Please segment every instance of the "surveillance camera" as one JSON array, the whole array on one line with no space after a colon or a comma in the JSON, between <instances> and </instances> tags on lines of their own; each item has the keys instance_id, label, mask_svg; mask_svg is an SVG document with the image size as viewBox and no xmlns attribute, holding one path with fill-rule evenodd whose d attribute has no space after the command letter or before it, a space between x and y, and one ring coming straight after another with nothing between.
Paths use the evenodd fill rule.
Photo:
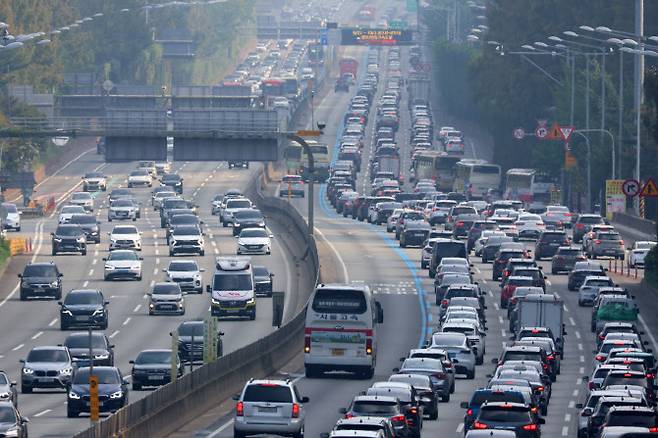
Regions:
<instances>
[{"instance_id":1,"label":"surveillance camera","mask_svg":"<svg viewBox=\"0 0 658 438\"><path fill-rule=\"evenodd\" d=\"M317 122L317 126L320 131L323 131L326 126L326 123L321 122Z\"/></svg>"}]
</instances>

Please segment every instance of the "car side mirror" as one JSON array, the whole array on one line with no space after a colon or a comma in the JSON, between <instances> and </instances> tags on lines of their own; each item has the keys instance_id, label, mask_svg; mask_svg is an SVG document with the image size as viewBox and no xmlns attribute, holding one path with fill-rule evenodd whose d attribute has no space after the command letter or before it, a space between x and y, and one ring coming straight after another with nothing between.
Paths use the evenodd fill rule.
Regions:
<instances>
[{"instance_id":1,"label":"car side mirror","mask_svg":"<svg viewBox=\"0 0 658 438\"><path fill-rule=\"evenodd\" d=\"M116 346L114 344L110 344L108 347L111 349L112 349Z\"/></svg>"},{"instance_id":2,"label":"car side mirror","mask_svg":"<svg viewBox=\"0 0 658 438\"><path fill-rule=\"evenodd\" d=\"M541 424L545 424L546 422L547 421L543 418L541 416L538 420L538 423Z\"/></svg>"},{"instance_id":3,"label":"car side mirror","mask_svg":"<svg viewBox=\"0 0 658 438\"><path fill-rule=\"evenodd\" d=\"M460 403L460 407L463 409L468 409L469 407L469 403L465 401L464 401Z\"/></svg>"},{"instance_id":4,"label":"car side mirror","mask_svg":"<svg viewBox=\"0 0 658 438\"><path fill-rule=\"evenodd\" d=\"M139 259L141 261L145 260L144 259L144 258L140 256Z\"/></svg>"},{"instance_id":5,"label":"car side mirror","mask_svg":"<svg viewBox=\"0 0 658 438\"><path fill-rule=\"evenodd\" d=\"M134 360L130 360L129 363L130 364L135 364L135 361Z\"/></svg>"},{"instance_id":6,"label":"car side mirror","mask_svg":"<svg viewBox=\"0 0 658 438\"><path fill-rule=\"evenodd\" d=\"M275 277L275 273L270 273L270 277L273 278L271 277Z\"/></svg>"},{"instance_id":7,"label":"car side mirror","mask_svg":"<svg viewBox=\"0 0 658 438\"><path fill-rule=\"evenodd\" d=\"M52 236L54 236L54 233L52 232L49 234Z\"/></svg>"},{"instance_id":8,"label":"car side mirror","mask_svg":"<svg viewBox=\"0 0 658 438\"><path fill-rule=\"evenodd\" d=\"M166 273L168 271L166 270L168 269L164 268L163 267L162 272Z\"/></svg>"},{"instance_id":9,"label":"car side mirror","mask_svg":"<svg viewBox=\"0 0 658 438\"><path fill-rule=\"evenodd\" d=\"M24 365L25 361L24 359L21 359L20 358L19 363L23 363Z\"/></svg>"},{"instance_id":10,"label":"car side mirror","mask_svg":"<svg viewBox=\"0 0 658 438\"><path fill-rule=\"evenodd\" d=\"M585 383L589 382L589 376L583 376L582 379L583 382ZM596 352L595 353L596 355Z\"/></svg>"},{"instance_id":11,"label":"car side mirror","mask_svg":"<svg viewBox=\"0 0 658 438\"><path fill-rule=\"evenodd\" d=\"M105 306L106 305L109 305L110 303L110 301L104 301Z\"/></svg>"},{"instance_id":12,"label":"car side mirror","mask_svg":"<svg viewBox=\"0 0 658 438\"><path fill-rule=\"evenodd\" d=\"M20 273L18 274L17 275L18 278L22 278L24 276Z\"/></svg>"},{"instance_id":13,"label":"car side mirror","mask_svg":"<svg viewBox=\"0 0 658 438\"><path fill-rule=\"evenodd\" d=\"M211 291L211 287L210 285L206 285L206 291L207 293L211 293L212 289Z\"/></svg>"},{"instance_id":14,"label":"car side mirror","mask_svg":"<svg viewBox=\"0 0 658 438\"><path fill-rule=\"evenodd\" d=\"M310 401L309 397L305 396L301 398L301 403L308 403Z\"/></svg>"},{"instance_id":15,"label":"car side mirror","mask_svg":"<svg viewBox=\"0 0 658 438\"><path fill-rule=\"evenodd\" d=\"M494 358L492 358L491 361L492 364L497 365L498 365L498 359Z\"/></svg>"},{"instance_id":16,"label":"car side mirror","mask_svg":"<svg viewBox=\"0 0 658 438\"><path fill-rule=\"evenodd\" d=\"M65 274L59 273L58 272L58 277L63 277L64 275Z\"/></svg>"},{"instance_id":17,"label":"car side mirror","mask_svg":"<svg viewBox=\"0 0 658 438\"><path fill-rule=\"evenodd\" d=\"M147 292L146 295L148 296L152 296L152 293L151 292Z\"/></svg>"},{"instance_id":18,"label":"car side mirror","mask_svg":"<svg viewBox=\"0 0 658 438\"><path fill-rule=\"evenodd\" d=\"M57 304L61 306L62 305L62 301L57 301Z\"/></svg>"},{"instance_id":19,"label":"car side mirror","mask_svg":"<svg viewBox=\"0 0 658 438\"><path fill-rule=\"evenodd\" d=\"M11 381L10 384L10 386L15 387L17 384L17 382L15 381Z\"/></svg>"},{"instance_id":20,"label":"car side mirror","mask_svg":"<svg viewBox=\"0 0 658 438\"><path fill-rule=\"evenodd\" d=\"M391 370L396 373L397 373L401 370L397 367L396 367Z\"/></svg>"}]
</instances>

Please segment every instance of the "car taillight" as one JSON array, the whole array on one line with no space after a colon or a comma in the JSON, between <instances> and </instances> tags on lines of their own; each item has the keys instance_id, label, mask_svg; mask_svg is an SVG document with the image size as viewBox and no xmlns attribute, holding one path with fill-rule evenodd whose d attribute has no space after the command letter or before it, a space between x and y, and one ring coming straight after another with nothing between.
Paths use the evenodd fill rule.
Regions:
<instances>
[{"instance_id":1,"label":"car taillight","mask_svg":"<svg viewBox=\"0 0 658 438\"><path fill-rule=\"evenodd\" d=\"M299 404L295 403L293 403L292 408L292 418L298 418L300 413L300 408Z\"/></svg>"},{"instance_id":2,"label":"car taillight","mask_svg":"<svg viewBox=\"0 0 658 438\"><path fill-rule=\"evenodd\" d=\"M651 427L647 430L651 433L658 433L658 427Z\"/></svg>"},{"instance_id":3,"label":"car taillight","mask_svg":"<svg viewBox=\"0 0 658 438\"><path fill-rule=\"evenodd\" d=\"M438 379L444 379L446 376L447 375L443 372L436 372L438 373L434 373L433 376Z\"/></svg>"},{"instance_id":4,"label":"car taillight","mask_svg":"<svg viewBox=\"0 0 658 438\"><path fill-rule=\"evenodd\" d=\"M597 355L594 359L600 362L606 359L605 358L605 357L601 355Z\"/></svg>"},{"instance_id":5,"label":"car taillight","mask_svg":"<svg viewBox=\"0 0 658 438\"><path fill-rule=\"evenodd\" d=\"M582 224L578 224L577 223L576 228L581 229L585 228L584 227L584 225Z\"/></svg>"},{"instance_id":6,"label":"car taillight","mask_svg":"<svg viewBox=\"0 0 658 438\"><path fill-rule=\"evenodd\" d=\"M656 376L652 373L647 373L646 376L647 378L652 379Z\"/></svg>"},{"instance_id":7,"label":"car taillight","mask_svg":"<svg viewBox=\"0 0 658 438\"><path fill-rule=\"evenodd\" d=\"M244 409L243 402L238 402L236 405L236 415L242 417L240 416L244 416Z\"/></svg>"},{"instance_id":8,"label":"car taillight","mask_svg":"<svg viewBox=\"0 0 658 438\"><path fill-rule=\"evenodd\" d=\"M601 240L597 239L596 241L595 239L595 244L601 244Z\"/></svg>"},{"instance_id":9,"label":"car taillight","mask_svg":"<svg viewBox=\"0 0 658 438\"><path fill-rule=\"evenodd\" d=\"M605 336L603 335L599 335L599 339L602 340L606 339L605 338Z\"/></svg>"},{"instance_id":10,"label":"car taillight","mask_svg":"<svg viewBox=\"0 0 658 438\"><path fill-rule=\"evenodd\" d=\"M306 353L310 353L311 347L311 340L310 336L305 336L304 352Z\"/></svg>"},{"instance_id":11,"label":"car taillight","mask_svg":"<svg viewBox=\"0 0 658 438\"><path fill-rule=\"evenodd\" d=\"M442 300L441 302L441 306L445 308L446 307L447 307L449 303L448 300Z\"/></svg>"},{"instance_id":12,"label":"car taillight","mask_svg":"<svg viewBox=\"0 0 658 438\"><path fill-rule=\"evenodd\" d=\"M547 355L547 359L551 361L553 361L555 359L554 355L550 354L552 355Z\"/></svg>"},{"instance_id":13,"label":"car taillight","mask_svg":"<svg viewBox=\"0 0 658 438\"><path fill-rule=\"evenodd\" d=\"M473 412L472 409L467 409L466 414L468 416L472 416Z\"/></svg>"},{"instance_id":14,"label":"car taillight","mask_svg":"<svg viewBox=\"0 0 658 438\"><path fill-rule=\"evenodd\" d=\"M456 224L456 226L460 227L464 226L464 222L462 221L458 221Z\"/></svg>"},{"instance_id":15,"label":"car taillight","mask_svg":"<svg viewBox=\"0 0 658 438\"><path fill-rule=\"evenodd\" d=\"M399 415L392 417L391 420L392 423L402 422L406 422L406 419L404 415Z\"/></svg>"},{"instance_id":16,"label":"car taillight","mask_svg":"<svg viewBox=\"0 0 658 438\"><path fill-rule=\"evenodd\" d=\"M488 427L488 425L484 423L477 421L475 423L474 421L473 428L476 429L487 429Z\"/></svg>"},{"instance_id":17,"label":"car taillight","mask_svg":"<svg viewBox=\"0 0 658 438\"><path fill-rule=\"evenodd\" d=\"M533 423L534 424L528 424L523 426L522 429L526 431L535 431L538 429L537 425Z\"/></svg>"},{"instance_id":18,"label":"car taillight","mask_svg":"<svg viewBox=\"0 0 658 438\"><path fill-rule=\"evenodd\" d=\"M565 213L564 215L567 217L571 217L573 215L570 213Z\"/></svg>"},{"instance_id":19,"label":"car taillight","mask_svg":"<svg viewBox=\"0 0 658 438\"><path fill-rule=\"evenodd\" d=\"M625 244L623 240L620 240L619 244L622 246L624 246L624 244Z\"/></svg>"},{"instance_id":20,"label":"car taillight","mask_svg":"<svg viewBox=\"0 0 658 438\"><path fill-rule=\"evenodd\" d=\"M537 389L537 392L543 392L545 388L543 386L539 386Z\"/></svg>"},{"instance_id":21,"label":"car taillight","mask_svg":"<svg viewBox=\"0 0 658 438\"><path fill-rule=\"evenodd\" d=\"M589 390L593 390L595 385L594 386L594 382L590 381L588 384L588 388Z\"/></svg>"},{"instance_id":22,"label":"car taillight","mask_svg":"<svg viewBox=\"0 0 658 438\"><path fill-rule=\"evenodd\" d=\"M367 339L366 340L366 354L368 355L372 355L373 351L373 342L371 338Z\"/></svg>"},{"instance_id":23,"label":"car taillight","mask_svg":"<svg viewBox=\"0 0 658 438\"><path fill-rule=\"evenodd\" d=\"M538 408L536 407L531 407L530 411L533 413L534 413L538 412Z\"/></svg>"},{"instance_id":24,"label":"car taillight","mask_svg":"<svg viewBox=\"0 0 658 438\"><path fill-rule=\"evenodd\" d=\"M346 419L349 419L354 417L355 416L351 413L346 413L345 416Z\"/></svg>"}]
</instances>

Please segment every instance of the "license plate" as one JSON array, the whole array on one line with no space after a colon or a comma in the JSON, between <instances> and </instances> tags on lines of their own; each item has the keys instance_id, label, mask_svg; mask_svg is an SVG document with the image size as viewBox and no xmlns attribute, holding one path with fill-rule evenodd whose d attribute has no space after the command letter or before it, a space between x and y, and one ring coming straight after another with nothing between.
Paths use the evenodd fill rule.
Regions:
<instances>
[{"instance_id":1,"label":"license plate","mask_svg":"<svg viewBox=\"0 0 658 438\"><path fill-rule=\"evenodd\" d=\"M54 377L38 377L39 381L42 382L47 383L54 382Z\"/></svg>"},{"instance_id":2,"label":"license plate","mask_svg":"<svg viewBox=\"0 0 658 438\"><path fill-rule=\"evenodd\" d=\"M333 349L331 350L332 356L342 356L345 354L345 350L343 349Z\"/></svg>"},{"instance_id":3,"label":"license plate","mask_svg":"<svg viewBox=\"0 0 658 438\"><path fill-rule=\"evenodd\" d=\"M227 313L237 313L241 310L237 309L225 309L224 311Z\"/></svg>"},{"instance_id":4,"label":"license plate","mask_svg":"<svg viewBox=\"0 0 658 438\"><path fill-rule=\"evenodd\" d=\"M164 376L158 375L152 375L147 377L149 378L147 379L152 380L164 380Z\"/></svg>"},{"instance_id":5,"label":"license plate","mask_svg":"<svg viewBox=\"0 0 658 438\"><path fill-rule=\"evenodd\" d=\"M275 407L258 407L259 414L260 413L273 413L277 412L277 408Z\"/></svg>"},{"instance_id":6,"label":"license plate","mask_svg":"<svg viewBox=\"0 0 658 438\"><path fill-rule=\"evenodd\" d=\"M99 406L102 407L104 404L104 402L99 402ZM86 406L89 407L90 407L90 402L86 402Z\"/></svg>"},{"instance_id":7,"label":"license plate","mask_svg":"<svg viewBox=\"0 0 658 438\"><path fill-rule=\"evenodd\" d=\"M89 317L87 316L76 316L75 319L77 321L88 321L89 319Z\"/></svg>"},{"instance_id":8,"label":"license plate","mask_svg":"<svg viewBox=\"0 0 658 438\"><path fill-rule=\"evenodd\" d=\"M417 233L413 235L416 237L422 237L425 235L422 233Z\"/></svg>"}]
</instances>

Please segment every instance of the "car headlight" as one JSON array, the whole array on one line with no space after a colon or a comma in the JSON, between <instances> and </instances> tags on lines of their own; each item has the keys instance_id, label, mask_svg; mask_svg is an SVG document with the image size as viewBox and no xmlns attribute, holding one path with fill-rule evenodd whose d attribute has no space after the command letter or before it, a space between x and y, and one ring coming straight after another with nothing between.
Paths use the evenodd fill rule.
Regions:
<instances>
[{"instance_id":1,"label":"car headlight","mask_svg":"<svg viewBox=\"0 0 658 438\"><path fill-rule=\"evenodd\" d=\"M62 313L67 315L72 316L72 312L70 310L66 309L62 309Z\"/></svg>"},{"instance_id":2,"label":"car headlight","mask_svg":"<svg viewBox=\"0 0 658 438\"><path fill-rule=\"evenodd\" d=\"M259 222L258 225L260 227L265 227L265 222L263 221L261 222Z\"/></svg>"},{"instance_id":3,"label":"car headlight","mask_svg":"<svg viewBox=\"0 0 658 438\"><path fill-rule=\"evenodd\" d=\"M240 227L240 223L236 222L235 221L233 225L236 227Z\"/></svg>"},{"instance_id":4,"label":"car headlight","mask_svg":"<svg viewBox=\"0 0 658 438\"><path fill-rule=\"evenodd\" d=\"M178 307L181 308L183 307L184 303L185 302L181 299L182 300L178 302Z\"/></svg>"},{"instance_id":5,"label":"car headlight","mask_svg":"<svg viewBox=\"0 0 658 438\"><path fill-rule=\"evenodd\" d=\"M112 265L105 265L105 270L113 270L116 268Z\"/></svg>"},{"instance_id":6,"label":"car headlight","mask_svg":"<svg viewBox=\"0 0 658 438\"><path fill-rule=\"evenodd\" d=\"M53 281L55 282L50 283L50 287L56 287L58 286L58 282L57 281Z\"/></svg>"},{"instance_id":7,"label":"car headlight","mask_svg":"<svg viewBox=\"0 0 658 438\"><path fill-rule=\"evenodd\" d=\"M59 243L63 240L60 238L59 238L55 237L53 240L58 243Z\"/></svg>"},{"instance_id":8,"label":"car headlight","mask_svg":"<svg viewBox=\"0 0 658 438\"><path fill-rule=\"evenodd\" d=\"M59 370L59 374L64 375L71 375L72 373L72 368L70 367L69 367Z\"/></svg>"},{"instance_id":9,"label":"car headlight","mask_svg":"<svg viewBox=\"0 0 658 438\"><path fill-rule=\"evenodd\" d=\"M111 394L110 393L110 398L113 399L118 399L122 397L123 396L123 392L120 390L115 392Z\"/></svg>"},{"instance_id":10,"label":"car headlight","mask_svg":"<svg viewBox=\"0 0 658 438\"><path fill-rule=\"evenodd\" d=\"M76 393L71 391L72 392L69 392L68 396L70 399L74 399L76 400L81 398L81 396L80 395Z\"/></svg>"},{"instance_id":11,"label":"car headlight","mask_svg":"<svg viewBox=\"0 0 658 438\"><path fill-rule=\"evenodd\" d=\"M252 298L248 300L247 303L248 305L255 304L256 302L255 298Z\"/></svg>"},{"instance_id":12,"label":"car headlight","mask_svg":"<svg viewBox=\"0 0 658 438\"><path fill-rule=\"evenodd\" d=\"M34 372L34 370L30 368L25 367L24 366L22 370L23 374L33 374Z\"/></svg>"},{"instance_id":13,"label":"car headlight","mask_svg":"<svg viewBox=\"0 0 658 438\"><path fill-rule=\"evenodd\" d=\"M220 300L213 298L211 298L211 303L214 304L219 305L221 303Z\"/></svg>"},{"instance_id":14,"label":"car headlight","mask_svg":"<svg viewBox=\"0 0 658 438\"><path fill-rule=\"evenodd\" d=\"M199 239L199 245L202 246L204 245L204 239Z\"/></svg>"},{"instance_id":15,"label":"car headlight","mask_svg":"<svg viewBox=\"0 0 658 438\"><path fill-rule=\"evenodd\" d=\"M79 237L76 239L77 243L85 243L86 239L83 237Z\"/></svg>"},{"instance_id":16,"label":"car headlight","mask_svg":"<svg viewBox=\"0 0 658 438\"><path fill-rule=\"evenodd\" d=\"M94 354L94 359L99 360L104 360L109 358L109 354L96 354L95 356Z\"/></svg>"},{"instance_id":17,"label":"car headlight","mask_svg":"<svg viewBox=\"0 0 658 438\"><path fill-rule=\"evenodd\" d=\"M10 393L8 392L3 392L5 393L0 393L0 399L6 399L10 397Z\"/></svg>"},{"instance_id":18,"label":"car headlight","mask_svg":"<svg viewBox=\"0 0 658 438\"><path fill-rule=\"evenodd\" d=\"M94 316L103 314L104 313L104 309L98 309L93 312L93 314Z\"/></svg>"}]
</instances>

